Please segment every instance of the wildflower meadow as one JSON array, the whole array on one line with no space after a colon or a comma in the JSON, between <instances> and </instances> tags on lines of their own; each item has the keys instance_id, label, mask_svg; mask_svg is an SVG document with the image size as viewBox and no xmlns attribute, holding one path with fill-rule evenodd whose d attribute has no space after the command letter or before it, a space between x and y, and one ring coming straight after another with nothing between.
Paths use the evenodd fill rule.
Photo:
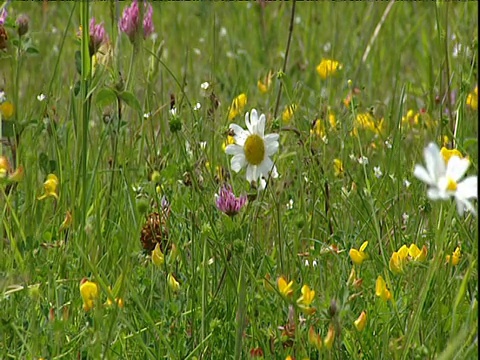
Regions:
<instances>
[{"instance_id":1,"label":"wildflower meadow","mask_svg":"<svg viewBox=\"0 0 480 360\"><path fill-rule=\"evenodd\" d=\"M261 1L231 2L89 1L41 2L0 1L0 359L442 359L478 359L478 212L477 207L478 129L478 1L285 2Z\"/></svg>"}]
</instances>

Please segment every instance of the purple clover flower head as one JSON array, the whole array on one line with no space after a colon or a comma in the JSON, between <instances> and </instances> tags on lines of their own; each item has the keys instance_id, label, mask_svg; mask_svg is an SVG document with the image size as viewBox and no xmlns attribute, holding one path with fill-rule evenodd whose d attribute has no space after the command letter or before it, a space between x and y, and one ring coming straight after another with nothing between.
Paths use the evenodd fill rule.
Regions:
<instances>
[{"instance_id":1,"label":"purple clover flower head","mask_svg":"<svg viewBox=\"0 0 480 360\"><path fill-rule=\"evenodd\" d=\"M96 24L95 20L96 19L92 17L90 21L89 28L90 43L89 44L90 55L93 56L99 49L102 44L108 42L108 35L107 35L104 27L103 22Z\"/></svg>"},{"instance_id":2,"label":"purple clover flower head","mask_svg":"<svg viewBox=\"0 0 480 360\"><path fill-rule=\"evenodd\" d=\"M144 39L145 39L151 35L154 31L153 18L153 10L152 6L148 3L148 7L144 15L143 23L144 29Z\"/></svg>"},{"instance_id":3,"label":"purple clover flower head","mask_svg":"<svg viewBox=\"0 0 480 360\"><path fill-rule=\"evenodd\" d=\"M125 33L129 38L132 44L135 40L135 37L140 27L140 16L139 11L138 0L134 0L131 5L125 8L119 23L119 27L121 31ZM144 3L144 15L143 24L144 30L143 34L145 39L152 34L154 30L153 19L152 21L153 11L152 5Z\"/></svg>"},{"instance_id":4,"label":"purple clover flower head","mask_svg":"<svg viewBox=\"0 0 480 360\"><path fill-rule=\"evenodd\" d=\"M4 8L0 10L0 25L4 25L6 19L8 15L8 13L6 9Z\"/></svg>"},{"instance_id":5,"label":"purple clover flower head","mask_svg":"<svg viewBox=\"0 0 480 360\"><path fill-rule=\"evenodd\" d=\"M246 203L247 199L246 194L239 197L236 197L233 191L231 186L227 184L223 186L220 190L219 194L216 194L216 207L221 211L228 215L228 216L232 217L238 213L243 207Z\"/></svg>"}]
</instances>

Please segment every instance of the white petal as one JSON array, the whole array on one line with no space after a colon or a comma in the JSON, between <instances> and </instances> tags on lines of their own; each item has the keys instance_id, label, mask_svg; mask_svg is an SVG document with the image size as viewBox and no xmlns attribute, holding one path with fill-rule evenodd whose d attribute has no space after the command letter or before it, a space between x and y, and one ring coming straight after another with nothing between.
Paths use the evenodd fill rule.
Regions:
<instances>
[{"instance_id":1,"label":"white petal","mask_svg":"<svg viewBox=\"0 0 480 360\"><path fill-rule=\"evenodd\" d=\"M231 155L243 154L243 147L236 144L229 144L225 149L226 154Z\"/></svg>"},{"instance_id":2,"label":"white petal","mask_svg":"<svg viewBox=\"0 0 480 360\"><path fill-rule=\"evenodd\" d=\"M232 170L238 173L246 164L246 159L244 154L242 153L234 156L231 160L231 166Z\"/></svg>"},{"instance_id":3,"label":"white petal","mask_svg":"<svg viewBox=\"0 0 480 360\"><path fill-rule=\"evenodd\" d=\"M273 178L278 178L279 174L278 174L276 166L274 165L270 175Z\"/></svg>"},{"instance_id":4,"label":"white petal","mask_svg":"<svg viewBox=\"0 0 480 360\"><path fill-rule=\"evenodd\" d=\"M266 142L266 155L269 156L273 155L274 154L278 151L279 147L279 143L276 141L269 141L271 142Z\"/></svg>"},{"instance_id":5,"label":"white petal","mask_svg":"<svg viewBox=\"0 0 480 360\"><path fill-rule=\"evenodd\" d=\"M268 142L277 141L278 141L279 137L279 134L273 133L272 134L268 134L264 136L264 141L268 143Z\"/></svg>"},{"instance_id":6,"label":"white petal","mask_svg":"<svg viewBox=\"0 0 480 360\"><path fill-rule=\"evenodd\" d=\"M250 165L247 166L246 176L246 180L251 183L252 181L256 181L258 177L257 174L257 166L248 164Z\"/></svg>"},{"instance_id":7,"label":"white petal","mask_svg":"<svg viewBox=\"0 0 480 360\"><path fill-rule=\"evenodd\" d=\"M464 175L468 169L470 162L468 159L461 159L457 156L452 156L447 164L446 175L456 181L460 180Z\"/></svg>"},{"instance_id":8,"label":"white petal","mask_svg":"<svg viewBox=\"0 0 480 360\"><path fill-rule=\"evenodd\" d=\"M273 161L268 157L267 156L264 160L258 167L259 173L261 177L262 175L266 178L270 177L269 176L269 174L273 167Z\"/></svg>"},{"instance_id":9,"label":"white petal","mask_svg":"<svg viewBox=\"0 0 480 360\"><path fill-rule=\"evenodd\" d=\"M415 165L414 171L413 175L420 180L431 186L436 186L435 180L430 177L430 175L424 167L420 165Z\"/></svg>"},{"instance_id":10,"label":"white petal","mask_svg":"<svg viewBox=\"0 0 480 360\"><path fill-rule=\"evenodd\" d=\"M460 197L465 199L478 198L477 193L477 176L470 176L457 185L456 196Z\"/></svg>"},{"instance_id":11,"label":"white petal","mask_svg":"<svg viewBox=\"0 0 480 360\"><path fill-rule=\"evenodd\" d=\"M264 136L264 132L265 128L266 118L264 114L261 114L258 121L256 129L257 134L261 137L263 138Z\"/></svg>"},{"instance_id":12,"label":"white petal","mask_svg":"<svg viewBox=\"0 0 480 360\"><path fill-rule=\"evenodd\" d=\"M431 178L435 181L445 174L445 162L443 158L437 145L431 142L424 150L424 154L427 170Z\"/></svg>"},{"instance_id":13,"label":"white petal","mask_svg":"<svg viewBox=\"0 0 480 360\"><path fill-rule=\"evenodd\" d=\"M245 122L248 129L250 133L251 134L255 133L255 130L258 119L257 113L255 109L252 109L250 113L247 112L245 116Z\"/></svg>"},{"instance_id":14,"label":"white petal","mask_svg":"<svg viewBox=\"0 0 480 360\"><path fill-rule=\"evenodd\" d=\"M438 190L440 189L433 187L427 190L427 197L431 200L445 200L449 198L449 196L446 192Z\"/></svg>"}]
</instances>

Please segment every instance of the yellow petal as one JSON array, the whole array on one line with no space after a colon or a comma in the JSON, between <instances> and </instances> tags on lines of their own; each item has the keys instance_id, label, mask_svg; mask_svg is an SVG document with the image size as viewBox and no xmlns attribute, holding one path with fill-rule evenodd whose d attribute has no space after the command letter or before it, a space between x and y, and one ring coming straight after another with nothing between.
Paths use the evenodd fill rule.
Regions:
<instances>
[{"instance_id":1,"label":"yellow petal","mask_svg":"<svg viewBox=\"0 0 480 360\"><path fill-rule=\"evenodd\" d=\"M367 315L365 311L362 311L362 312L359 317L355 320L354 325L358 331L360 331L364 330L365 327L367 322Z\"/></svg>"}]
</instances>

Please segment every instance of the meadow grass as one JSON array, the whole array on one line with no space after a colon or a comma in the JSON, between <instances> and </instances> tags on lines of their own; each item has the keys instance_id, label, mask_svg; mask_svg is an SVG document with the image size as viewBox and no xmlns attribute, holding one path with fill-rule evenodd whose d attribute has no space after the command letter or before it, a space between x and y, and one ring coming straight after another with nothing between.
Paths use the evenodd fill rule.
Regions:
<instances>
[{"instance_id":1,"label":"meadow grass","mask_svg":"<svg viewBox=\"0 0 480 360\"><path fill-rule=\"evenodd\" d=\"M2 2L8 13L4 26L9 36L0 55L0 88L15 111L11 115L3 104L1 153L11 164L0 180L0 359L246 359L262 356L267 359L476 359L478 347L478 224L475 214L458 215L453 201L433 202L427 198L427 186L412 175L415 164L424 164L423 149L430 142L458 151L471 160L469 174L476 174L478 155L477 87L478 65L478 6L477 2L260 2L152 2L155 33L145 39L138 33L133 44L117 25L127 2ZM273 157L279 175L262 191L246 182L245 170L235 173L224 148L232 121L245 128L244 114L254 108L266 115L266 133L279 133L280 149ZM227 216L216 207L215 196L224 182L231 185L236 195L248 195L248 203L236 216ZM154 212L160 213L163 256L153 262L151 252L143 249L141 239ZM103 22L110 41L91 59L88 38L90 17ZM428 249L425 260L405 260L400 271L390 264L393 253L412 244ZM92 305L80 295L80 285L86 279L99 287ZM339 62L339 68L322 78L316 69L323 58ZM29 16L28 32L20 37L14 22L21 13ZM365 260L354 265L351 254L367 241ZM376 296L377 277L383 277L391 298ZM229 120L235 97L246 94L246 104L237 99L238 115ZM257 81L265 82L270 71L271 84L263 93ZM18 182L7 179L23 168L23 178ZM279 286L278 278L293 282L291 289ZM59 183L47 182L47 175L55 174ZM461 257L452 254L460 246Z\"/></svg>"}]
</instances>

